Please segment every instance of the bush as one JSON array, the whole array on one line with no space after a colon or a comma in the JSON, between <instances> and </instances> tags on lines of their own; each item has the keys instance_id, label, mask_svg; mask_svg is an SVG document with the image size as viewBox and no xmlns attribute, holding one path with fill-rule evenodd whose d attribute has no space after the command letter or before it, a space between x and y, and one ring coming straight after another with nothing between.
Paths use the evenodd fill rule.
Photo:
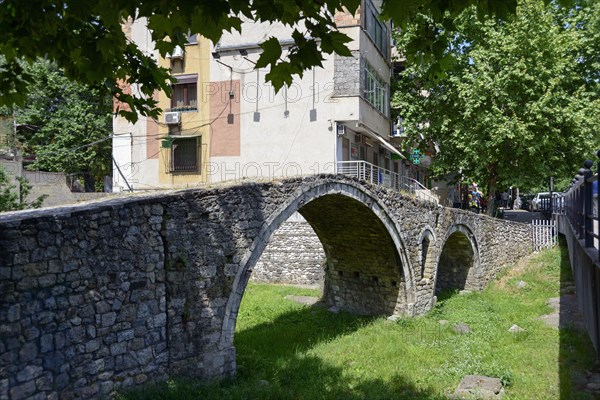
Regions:
<instances>
[{"instance_id":1,"label":"bush","mask_svg":"<svg viewBox=\"0 0 600 400\"><path fill-rule=\"evenodd\" d=\"M22 210L28 208L40 208L47 195L42 195L32 202L28 203L27 204L26 199L31 190L31 186L25 178L21 177L16 178L19 184L19 187L12 183L9 177L2 167L0 169L0 212L19 210Z\"/></svg>"}]
</instances>

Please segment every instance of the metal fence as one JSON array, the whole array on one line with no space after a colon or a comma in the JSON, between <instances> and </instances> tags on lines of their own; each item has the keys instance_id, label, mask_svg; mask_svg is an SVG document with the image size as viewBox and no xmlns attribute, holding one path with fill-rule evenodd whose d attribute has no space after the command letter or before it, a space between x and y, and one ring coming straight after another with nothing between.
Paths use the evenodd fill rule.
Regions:
<instances>
[{"instance_id":1,"label":"metal fence","mask_svg":"<svg viewBox=\"0 0 600 400\"><path fill-rule=\"evenodd\" d=\"M587 160L572 181L569 189L564 195L553 198L553 209L555 210L560 232L564 234L569 248L569 255L575 283L578 305L591 340L596 350L597 356L600 356L600 254L599 231L598 188L598 175L600 175L600 162L596 174L592 171L593 161ZM600 159L600 149L596 154Z\"/></svg>"},{"instance_id":2,"label":"metal fence","mask_svg":"<svg viewBox=\"0 0 600 400\"><path fill-rule=\"evenodd\" d=\"M594 163L590 160L587 160L572 181L569 190L564 195L553 198L553 208L557 210L561 210L566 216L568 222L578 239L582 241L581 245L587 248L596 248L596 260L598 260L600 251L599 240L600 239L599 230L598 189L598 176L600 173L600 162L598 167L599 173L595 174L591 169ZM597 156L600 158L600 149Z\"/></svg>"},{"instance_id":3,"label":"metal fence","mask_svg":"<svg viewBox=\"0 0 600 400\"><path fill-rule=\"evenodd\" d=\"M413 179L385 169L364 161L341 161L336 163L336 172L344 175L351 176L375 185L379 185L401 191L406 191L414 194L417 198L437 204L439 203L438 197L417 181Z\"/></svg>"},{"instance_id":4,"label":"metal fence","mask_svg":"<svg viewBox=\"0 0 600 400\"><path fill-rule=\"evenodd\" d=\"M533 239L533 243L534 251L538 252L543 249L547 248L551 248L557 244L557 236L556 223L552 220L533 220L531 224L532 228Z\"/></svg>"}]
</instances>

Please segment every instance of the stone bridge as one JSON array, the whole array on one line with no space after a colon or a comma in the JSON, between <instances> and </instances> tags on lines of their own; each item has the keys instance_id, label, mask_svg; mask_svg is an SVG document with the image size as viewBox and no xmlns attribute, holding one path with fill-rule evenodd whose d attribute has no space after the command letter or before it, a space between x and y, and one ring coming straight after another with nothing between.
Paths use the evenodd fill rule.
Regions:
<instances>
[{"instance_id":1,"label":"stone bridge","mask_svg":"<svg viewBox=\"0 0 600 400\"><path fill-rule=\"evenodd\" d=\"M0 398L19 399L34 395L43 398L103 397L120 387L131 386L177 374L206 378L230 376L236 372L236 357L233 342L237 314L247 282L272 233L297 210L310 223L322 243L326 256L324 297L330 305L353 313L410 316L427 312L435 302L435 292L444 289L480 289L504 266L532 251L530 227L424 202L411 196L341 176L325 175L279 181L121 197L83 205L8 213L0 216Z\"/></svg>"}]
</instances>

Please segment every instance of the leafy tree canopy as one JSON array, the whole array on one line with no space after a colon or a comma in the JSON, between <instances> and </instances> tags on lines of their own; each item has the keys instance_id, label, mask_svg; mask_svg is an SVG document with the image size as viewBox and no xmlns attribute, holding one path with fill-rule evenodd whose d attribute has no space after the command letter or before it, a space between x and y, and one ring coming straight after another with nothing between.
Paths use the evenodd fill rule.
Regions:
<instances>
[{"instance_id":1,"label":"leafy tree canopy","mask_svg":"<svg viewBox=\"0 0 600 400\"><path fill-rule=\"evenodd\" d=\"M39 57L45 57L64 69L67 77L113 95L128 107L120 108L119 113L134 122L139 114L155 117L160 113L151 93L160 90L170 93L169 71L158 67L156 61L127 40L121 26L128 18L137 19L146 17L156 47L162 56L185 43L188 31L195 32L217 42L224 31L239 30L243 18L258 21L280 22L289 26L305 26L305 31L293 33L295 44L286 58L282 60L280 44L273 38L265 41L258 66L270 66L269 78L277 90L292 81L292 77L322 63L324 53L350 54L345 44L351 39L335 29L334 16L336 10L346 9L354 13L362 0L62 0L5 0L0 2L0 55L4 57L0 62L0 105L23 104L32 77L18 60L33 62ZM405 28L411 23L420 22L418 34L405 46L405 53L410 60L419 57L428 59L431 75L442 71L448 61L444 53L448 39L437 26L452 28L453 18L466 8L475 4L480 15L494 14L501 18L515 11L516 0L383 0L384 17L389 18L398 26ZM141 83L142 97L136 97L125 91L120 83ZM419 19L420 12L430 16L430 22Z\"/></svg>"},{"instance_id":2,"label":"leafy tree canopy","mask_svg":"<svg viewBox=\"0 0 600 400\"><path fill-rule=\"evenodd\" d=\"M80 83L70 81L54 63L47 60L40 59L30 64L26 64L23 69L31 78L28 89L26 105L15 108L15 118L18 123L26 126L20 131L19 140L24 146L25 154L35 154L35 160L32 167L36 169L53 172L80 173L88 180L88 187L93 187L93 179L101 180L104 175L111 175L111 143L109 139L112 131L111 119L112 103L111 98Z\"/></svg>"},{"instance_id":3,"label":"leafy tree canopy","mask_svg":"<svg viewBox=\"0 0 600 400\"><path fill-rule=\"evenodd\" d=\"M486 183L489 195L492 199L497 188L503 190L513 185L528 190L546 186L550 175L568 181L600 144L600 139L595 131L600 121L600 89L598 76L600 35L600 3L592 0L578 1L574 7L565 9L537 0L522 0L514 16L504 21L477 18L475 10L469 9L454 18L452 30L446 30L445 37L449 38L446 50L449 61L444 76L436 80L428 73L431 67L426 61L407 63L407 68L397 78L393 103L397 113L403 117L407 133L417 145L428 146L435 142L441 148L432 165L433 172L439 175L461 171L465 179ZM403 50L420 35L418 23L397 34L398 46ZM435 24L428 15L421 15L424 21ZM447 29L437 24L439 31Z\"/></svg>"}]
</instances>

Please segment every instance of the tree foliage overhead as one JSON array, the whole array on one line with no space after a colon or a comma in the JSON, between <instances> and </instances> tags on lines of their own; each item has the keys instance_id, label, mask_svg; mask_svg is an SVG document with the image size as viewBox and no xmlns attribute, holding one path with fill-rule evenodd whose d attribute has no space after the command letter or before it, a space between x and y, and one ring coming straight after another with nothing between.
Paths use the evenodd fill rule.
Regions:
<instances>
[{"instance_id":1,"label":"tree foliage overhead","mask_svg":"<svg viewBox=\"0 0 600 400\"><path fill-rule=\"evenodd\" d=\"M465 178L488 184L488 196L493 196L497 187L503 190L512 185L526 190L545 186L549 176L569 178L600 143L596 133L600 115L597 40L599 33L600 2L580 1L570 9L559 8L554 4L546 5L542 0L522 0L514 17L501 21L488 18L479 19L473 9L467 10L454 19L453 30L445 32L445 37L451 37L445 50L450 61L443 76L433 79L429 73L431 67L426 61L407 63L407 68L396 79L393 106L403 118L407 133L417 141L422 134L428 143L437 142L441 151L436 155L432 168L437 175L461 171ZM409 26L396 37L401 50L419 34L419 25ZM427 15L420 18L432 22Z\"/></svg>"},{"instance_id":2,"label":"tree foliage overhead","mask_svg":"<svg viewBox=\"0 0 600 400\"><path fill-rule=\"evenodd\" d=\"M24 69L32 78L28 88L28 98L25 106L15 108L15 117L18 124L27 126L20 130L19 140L24 146L25 154L36 154L32 168L52 172L79 173L99 180L105 175L110 175L111 167L111 143L112 121L111 117L112 103L110 98L81 84L70 81L54 63L46 60L39 60L30 65L26 65Z\"/></svg>"},{"instance_id":3,"label":"tree foliage overhead","mask_svg":"<svg viewBox=\"0 0 600 400\"><path fill-rule=\"evenodd\" d=\"M295 43L285 60L281 58L281 48L276 39L270 38L262 46L263 52L256 66L271 68L267 77L277 89L292 82L292 77L322 63L324 53L330 54L351 55L345 45L351 39L337 30L334 19L335 12L346 9L354 13L362 0L61 0L5 0L0 2L0 56L4 57L0 63L0 105L22 104L32 77L18 60L34 61L39 57L45 57L64 69L67 77L111 94L128 107L120 108L119 113L133 121L138 118L138 114L156 117L160 111L151 95L156 91L170 92L169 72L159 67L151 55L145 54L133 43L127 41L121 25L128 19L147 18L153 41L162 56L172 51L175 45L184 46L188 32L194 32L217 42L224 31L240 30L242 19L258 21L280 22L291 27L304 26L301 32L297 27L293 35ZM453 17L467 7L476 4L481 15L494 14L502 17L514 10L516 0L383 0L384 15L401 27L417 20L418 13L427 13L432 19L446 25L451 24ZM408 56L430 56L431 71L438 71L445 61L439 61L443 56L446 39L436 31L432 31L429 23L420 26L420 33L406 48ZM136 97L125 91L120 83L140 83L143 97Z\"/></svg>"}]
</instances>

